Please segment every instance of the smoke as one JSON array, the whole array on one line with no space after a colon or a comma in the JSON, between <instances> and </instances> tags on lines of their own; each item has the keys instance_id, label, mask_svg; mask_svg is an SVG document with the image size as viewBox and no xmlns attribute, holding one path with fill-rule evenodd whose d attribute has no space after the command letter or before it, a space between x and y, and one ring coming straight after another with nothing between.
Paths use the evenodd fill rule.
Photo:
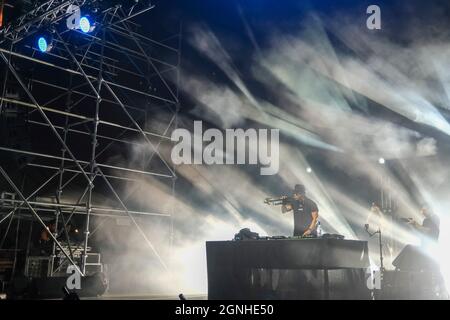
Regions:
<instances>
[{"instance_id":1,"label":"smoke","mask_svg":"<svg viewBox=\"0 0 450 320\"><path fill-rule=\"evenodd\" d=\"M281 215L280 208L264 205L263 198L286 194L298 181L306 184L308 196L318 203L322 225L326 232L342 234L347 238L369 240L363 231L372 201L377 201L381 190L395 198L397 215L421 220L420 203L426 200L441 218L441 234L449 234L450 226L446 210L449 204L446 196L450 189L446 155L441 153L438 137L448 139L450 126L440 112L448 103L449 79L444 71L450 67L446 58L450 45L440 39L435 40L415 36L408 44L400 45L387 37L375 37L360 27L341 23L349 17L337 16L325 21L315 14L288 35L275 31L267 46L258 44L247 21L245 26L254 47L258 48L256 56L244 58L250 65L251 74L244 77L218 36L206 26L193 26L189 42L201 57L223 73L225 81L213 81L188 69L183 71L181 90L195 102L195 108L178 116L177 125L191 130L193 120L204 120L211 126L222 130L235 127L246 129L255 127L280 129L280 172L275 176L261 177L258 170L250 166L224 165L178 165L174 194L170 182L150 176L136 186L129 185L127 199L137 206L171 214L164 222L146 223L145 231L170 268L164 271L144 243L135 239L130 247L139 246L139 250L130 250L125 259L136 258L137 253L147 252L149 265L138 272L145 282L163 292L207 293L205 241L230 240L239 229L248 227L262 235L290 235L292 231L292 214ZM401 222L392 220L384 235L385 245L395 246L396 254L405 244L417 242L417 236ZM149 152L144 143L129 151L133 158L140 159ZM161 155L169 160L172 144L165 142L160 145ZM441 257L442 267L448 267L450 262ZM442 250L447 236L443 236L439 245ZM386 166L378 163L379 157L386 159ZM156 125L156 121L147 123L147 128ZM371 251L375 258L379 252Z\"/></svg>"}]
</instances>

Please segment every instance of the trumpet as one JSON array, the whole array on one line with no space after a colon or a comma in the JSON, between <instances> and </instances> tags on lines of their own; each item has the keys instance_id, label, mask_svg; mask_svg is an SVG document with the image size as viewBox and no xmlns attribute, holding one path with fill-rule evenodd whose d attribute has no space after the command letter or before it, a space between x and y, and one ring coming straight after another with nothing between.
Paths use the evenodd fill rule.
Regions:
<instances>
[{"instance_id":1,"label":"trumpet","mask_svg":"<svg viewBox=\"0 0 450 320\"><path fill-rule=\"evenodd\" d=\"M290 198L287 196L279 196L281 197L269 198L265 198L264 203L270 205L282 205L286 204L289 200Z\"/></svg>"}]
</instances>

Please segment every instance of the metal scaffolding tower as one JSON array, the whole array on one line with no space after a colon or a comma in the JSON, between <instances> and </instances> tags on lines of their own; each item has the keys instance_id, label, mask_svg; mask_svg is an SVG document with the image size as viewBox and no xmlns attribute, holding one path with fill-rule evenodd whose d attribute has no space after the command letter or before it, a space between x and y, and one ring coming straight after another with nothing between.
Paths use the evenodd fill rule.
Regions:
<instances>
[{"instance_id":1,"label":"metal scaffolding tower","mask_svg":"<svg viewBox=\"0 0 450 320\"><path fill-rule=\"evenodd\" d=\"M137 18L144 14L151 16L154 6L147 1L130 1L128 7L121 1L54 0L37 2L35 8L0 29L0 62L5 66L1 83L0 118L10 106L28 112L25 120L31 134L49 130L55 140L42 142L31 149L24 146L0 145L0 155L14 154L28 157L23 170L33 169L50 174L33 192L26 194L5 168L0 159L0 173L10 186L9 191L15 196L1 199L0 207L8 212L0 212L0 224L20 217L19 211L26 212L34 217L42 227L48 229L41 216L43 212L51 213L62 228L50 234L53 241L53 257L58 247L72 265L76 265L72 258L72 249L66 250L57 239L57 235L64 231L73 216L83 214L85 221L82 262L78 269L81 275L86 275L86 257L92 231L90 219L94 216L109 217L127 216L162 266L167 269L167 264L135 218L139 216L172 218L172 212L154 212L130 210L117 184L138 182L149 177L168 180L167 184L174 193L176 175L173 167L160 151L160 143L170 143L170 131L176 128L179 105L178 91L181 38L181 25L176 33L165 40L158 41L139 32ZM104 155L118 145L140 145L149 153L141 167L134 167L109 163ZM84 33L77 29L68 30L65 23L72 11L67 8L75 5L95 17L95 29L89 33ZM146 120L155 108L164 108L170 116L163 130L154 130L147 126ZM101 181L118 206L100 206L95 204L95 185ZM68 203L63 196L65 189L80 179L85 184L76 203ZM36 47L36 36L45 32L52 36L52 50L43 54ZM53 186L56 196L54 201L40 200L38 196L43 189ZM20 96L7 94L8 81L14 82L21 92ZM52 266L52 272L58 266Z\"/></svg>"}]
</instances>

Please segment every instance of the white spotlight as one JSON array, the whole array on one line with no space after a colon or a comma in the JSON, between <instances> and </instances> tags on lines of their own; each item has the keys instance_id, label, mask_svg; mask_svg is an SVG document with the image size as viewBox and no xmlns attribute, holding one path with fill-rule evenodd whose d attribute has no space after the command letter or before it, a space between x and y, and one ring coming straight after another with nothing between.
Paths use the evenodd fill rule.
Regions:
<instances>
[{"instance_id":1,"label":"white spotlight","mask_svg":"<svg viewBox=\"0 0 450 320\"><path fill-rule=\"evenodd\" d=\"M379 158L378 162L380 163L378 164L385 164L385 159L383 158Z\"/></svg>"},{"instance_id":2,"label":"white spotlight","mask_svg":"<svg viewBox=\"0 0 450 320\"><path fill-rule=\"evenodd\" d=\"M313 170L309 167L307 167L306 170L307 173L311 173L312 171Z\"/></svg>"}]
</instances>

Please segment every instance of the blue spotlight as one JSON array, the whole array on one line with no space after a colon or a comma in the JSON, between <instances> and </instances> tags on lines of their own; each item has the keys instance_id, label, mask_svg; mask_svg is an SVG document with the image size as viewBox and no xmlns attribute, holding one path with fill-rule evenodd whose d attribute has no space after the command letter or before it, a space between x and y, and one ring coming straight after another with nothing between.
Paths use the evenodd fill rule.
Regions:
<instances>
[{"instance_id":1,"label":"blue spotlight","mask_svg":"<svg viewBox=\"0 0 450 320\"><path fill-rule=\"evenodd\" d=\"M80 18L79 26L80 30L84 33L86 33L90 32L94 30L94 26L91 23L88 16L84 16Z\"/></svg>"},{"instance_id":2,"label":"blue spotlight","mask_svg":"<svg viewBox=\"0 0 450 320\"><path fill-rule=\"evenodd\" d=\"M46 38L42 36L40 37L39 37L37 42L39 50L42 52L48 52L51 48L48 43Z\"/></svg>"}]
</instances>

